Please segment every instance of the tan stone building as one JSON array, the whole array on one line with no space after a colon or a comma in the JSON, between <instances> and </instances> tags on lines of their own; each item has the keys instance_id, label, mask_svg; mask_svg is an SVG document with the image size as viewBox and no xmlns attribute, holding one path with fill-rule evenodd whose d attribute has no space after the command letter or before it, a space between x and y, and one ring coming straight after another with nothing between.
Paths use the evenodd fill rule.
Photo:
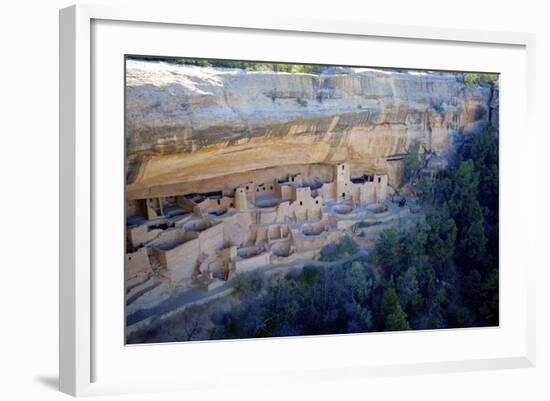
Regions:
<instances>
[{"instance_id":1,"label":"tan stone building","mask_svg":"<svg viewBox=\"0 0 550 401\"><path fill-rule=\"evenodd\" d=\"M324 245L337 239L341 234L340 226L350 226L349 222L338 224L338 217L342 212L356 210L346 218L353 223L353 216L364 216L367 206L385 202L388 194L388 179L386 174L371 173L352 178L348 163L333 165L333 180L323 183L313 177L305 177L300 174L277 177L261 182L247 182L240 185L231 193L216 192L201 194L175 194L171 196L132 200L126 212L131 215L127 227L127 258L126 265L127 277L154 271L173 284L188 283L198 280L201 286L208 288L208 283L215 278L227 279L234 273L246 272L274 264L284 262L300 255L307 258L315 257Z\"/></svg>"}]
</instances>

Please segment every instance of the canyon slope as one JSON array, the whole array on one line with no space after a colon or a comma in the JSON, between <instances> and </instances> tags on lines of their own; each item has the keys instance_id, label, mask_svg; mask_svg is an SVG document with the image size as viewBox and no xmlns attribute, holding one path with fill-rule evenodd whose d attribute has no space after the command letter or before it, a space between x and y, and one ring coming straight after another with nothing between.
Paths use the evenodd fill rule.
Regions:
<instances>
[{"instance_id":1,"label":"canyon slope","mask_svg":"<svg viewBox=\"0 0 550 401\"><path fill-rule=\"evenodd\" d=\"M353 172L378 171L387 173L392 186L398 186L403 154L411 147L433 151L443 159L447 158L465 138L482 130L489 124L498 125L498 91L488 85L466 85L460 73L405 71L358 68L329 68L318 74L292 73L204 67L132 60L126 60L126 106L127 198L132 199L225 189L229 191L255 174L255 178L270 177L299 172L328 179L332 171L323 165L347 161Z\"/></svg>"}]
</instances>

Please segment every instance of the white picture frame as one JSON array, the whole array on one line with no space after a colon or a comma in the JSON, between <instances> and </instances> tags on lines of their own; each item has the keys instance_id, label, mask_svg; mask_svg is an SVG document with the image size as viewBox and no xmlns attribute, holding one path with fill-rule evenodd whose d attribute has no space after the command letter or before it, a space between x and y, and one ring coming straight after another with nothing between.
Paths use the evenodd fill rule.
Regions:
<instances>
[{"instance_id":1,"label":"white picture frame","mask_svg":"<svg viewBox=\"0 0 550 401\"><path fill-rule=\"evenodd\" d=\"M103 380L96 359L106 348L97 344L96 325L103 319L94 304L94 295L102 281L94 273L94 234L97 230L96 180L97 154L102 151L93 138L97 115L92 101L94 68L98 68L93 56L104 41L93 42L94 22L157 24L166 29L181 27L203 27L211 31L229 29L252 35L255 31L327 37L334 35L345 38L380 38L391 41L435 42L439 46L449 45L510 47L517 50L519 72L513 81L522 95L514 101L526 109L511 124L524 130L523 142L528 145L516 150L523 162L513 175L507 167L510 179L523 179L524 188L535 188L535 175L526 173L535 171L535 137L533 126L535 76L534 71L535 36L530 34L372 24L344 21L302 20L248 15L239 19L183 15L181 11L151 8L114 8L107 6L79 5L60 10L60 311L60 390L74 396L141 391L157 391L171 389L207 388L211 383L204 372L187 372L184 378L154 379L137 383L127 377L112 375ZM381 334L377 337L361 336L295 339L253 340L204 344L200 344L201 352L216 352L231 347L228 357L238 350L244 356L260 352L279 352L283 346L296 352L308 352L340 346L345 342L357 344L386 336L394 346L407 340L412 334L415 344L452 341L453 336L471 337L471 341L484 337L484 341L502 340L499 348L487 353L473 352L464 358L422 361L411 355L407 362L399 362L383 356L371 363L351 358L334 361L334 367L330 366L331 352L326 366L300 364L294 369L240 366L235 376L219 381L222 385L239 384L238 377L253 378L258 382L276 379L280 382L346 377L361 377L535 366L535 309L534 258L522 257L521 270L526 275L517 281L517 293L507 293L518 307L519 322L505 322L500 328L490 331L463 330L458 333L406 333ZM535 242L531 237L536 230L527 228L535 221L536 210L528 206L523 212L521 220L508 225L510 244L521 234L521 245L528 255L534 255L529 249ZM156 347L173 351L177 345L147 347L148 358L160 361ZM504 334L509 327L515 336L497 338L499 330ZM114 302L124 302L120 286L120 296L107 295ZM501 301L501 308L508 308L512 302ZM197 354L189 347L185 351L192 357ZM516 200L525 204L526 193ZM513 340L514 351L505 352ZM508 213L505 208L501 214L506 222ZM123 263L121 254L113 263ZM505 100L501 112L508 113ZM133 358L138 358L140 353L133 351ZM509 142L508 150L516 145ZM125 25L116 29L130 29ZM507 119L503 128L505 136ZM507 160L500 161L506 167Z\"/></svg>"}]
</instances>

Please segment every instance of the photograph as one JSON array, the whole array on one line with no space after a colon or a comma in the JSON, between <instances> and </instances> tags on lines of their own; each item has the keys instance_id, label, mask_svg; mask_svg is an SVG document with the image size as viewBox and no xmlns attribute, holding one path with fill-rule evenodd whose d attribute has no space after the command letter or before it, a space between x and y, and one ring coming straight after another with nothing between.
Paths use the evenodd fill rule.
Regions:
<instances>
[{"instance_id":1,"label":"photograph","mask_svg":"<svg viewBox=\"0 0 550 401\"><path fill-rule=\"evenodd\" d=\"M329 335L491 327L499 327L499 74L491 72L426 70L375 66L329 65L267 61L234 60L125 54L124 62L124 130L125 196L124 247L125 345L195 341Z\"/></svg>"},{"instance_id":2,"label":"photograph","mask_svg":"<svg viewBox=\"0 0 550 401\"><path fill-rule=\"evenodd\" d=\"M280 0L276 3L244 1L118 0L5 2L3 9L2 115L3 229L1 400L52 401L94 397L101 401L324 401L365 399L442 400L550 401L550 335L548 245L550 221L548 173L550 142L545 115L550 76L550 25L544 2L522 3L463 1L450 9L433 0L378 2L345 0L329 5L314 1Z\"/></svg>"}]
</instances>

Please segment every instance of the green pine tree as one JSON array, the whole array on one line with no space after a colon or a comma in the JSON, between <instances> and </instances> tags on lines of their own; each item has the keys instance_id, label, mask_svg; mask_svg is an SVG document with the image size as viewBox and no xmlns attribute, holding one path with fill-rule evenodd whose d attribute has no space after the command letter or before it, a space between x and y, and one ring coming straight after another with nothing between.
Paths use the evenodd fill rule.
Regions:
<instances>
[{"instance_id":1,"label":"green pine tree","mask_svg":"<svg viewBox=\"0 0 550 401\"><path fill-rule=\"evenodd\" d=\"M387 272L392 273L400 270L399 243L398 233L395 227L382 232L376 244L373 256L376 264L381 267Z\"/></svg>"},{"instance_id":2,"label":"green pine tree","mask_svg":"<svg viewBox=\"0 0 550 401\"><path fill-rule=\"evenodd\" d=\"M410 326L407 320L407 316L400 305L398 296L394 286L390 285L386 290L383 296L382 301L381 309L384 320L384 329L387 331L393 331L410 330Z\"/></svg>"}]
</instances>

